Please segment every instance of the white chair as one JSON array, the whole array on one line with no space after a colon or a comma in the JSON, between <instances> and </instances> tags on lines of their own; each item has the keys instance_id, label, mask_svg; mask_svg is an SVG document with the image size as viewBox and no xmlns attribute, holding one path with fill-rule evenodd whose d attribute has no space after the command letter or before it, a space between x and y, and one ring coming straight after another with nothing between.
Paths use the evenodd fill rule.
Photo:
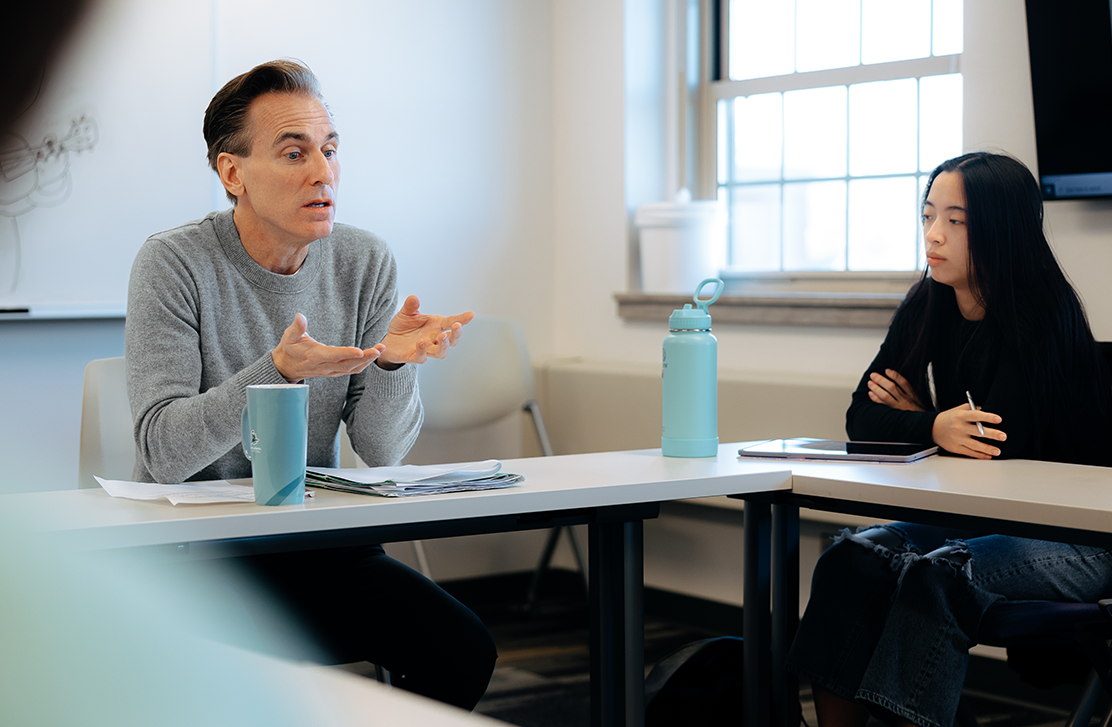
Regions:
<instances>
[{"instance_id":1,"label":"white chair","mask_svg":"<svg viewBox=\"0 0 1112 727\"><path fill-rule=\"evenodd\" d=\"M108 479L132 480L136 456L132 420L127 394L124 361L123 357L91 360L85 371L80 438L79 471L78 487L83 488L99 487L93 475Z\"/></svg>"},{"instance_id":2,"label":"white chair","mask_svg":"<svg viewBox=\"0 0 1112 727\"><path fill-rule=\"evenodd\" d=\"M536 399L532 364L521 325L514 319L489 316L477 316L464 329L462 344L452 349L444 360L431 360L418 368L418 380L424 412L423 430L461 430L488 425L515 412L529 412L542 452L549 457L553 452ZM560 535L566 529L561 527L551 531L529 588L527 607L531 609L535 604L541 578L548 567ZM587 572L584 557L574 530L566 528L567 534L585 586ZM417 558L427 572L427 561L417 541Z\"/></svg>"}]
</instances>

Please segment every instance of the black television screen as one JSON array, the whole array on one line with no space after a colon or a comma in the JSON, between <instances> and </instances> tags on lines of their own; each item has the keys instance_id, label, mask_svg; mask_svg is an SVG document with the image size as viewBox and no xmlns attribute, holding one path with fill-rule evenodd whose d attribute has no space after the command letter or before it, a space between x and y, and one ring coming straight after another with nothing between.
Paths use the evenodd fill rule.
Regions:
<instances>
[{"instance_id":1,"label":"black television screen","mask_svg":"<svg viewBox=\"0 0 1112 727\"><path fill-rule=\"evenodd\" d=\"M1109 0L1026 0L1026 8L1036 135L1038 170L1044 198L1048 200L1056 199L1112 196L1112 17Z\"/></svg>"}]
</instances>

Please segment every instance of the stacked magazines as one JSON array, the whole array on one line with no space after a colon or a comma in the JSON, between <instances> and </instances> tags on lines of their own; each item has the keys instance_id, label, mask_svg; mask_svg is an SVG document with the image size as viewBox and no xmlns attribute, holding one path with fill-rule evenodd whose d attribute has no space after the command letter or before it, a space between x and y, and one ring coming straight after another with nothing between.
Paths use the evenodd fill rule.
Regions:
<instances>
[{"instance_id":1,"label":"stacked magazines","mask_svg":"<svg viewBox=\"0 0 1112 727\"><path fill-rule=\"evenodd\" d=\"M496 459L462 464L423 466L407 465L390 467L343 469L309 467L306 474L306 485L339 491L390 497L403 497L419 495L504 488L523 481L525 476L500 472L502 463Z\"/></svg>"}]
</instances>

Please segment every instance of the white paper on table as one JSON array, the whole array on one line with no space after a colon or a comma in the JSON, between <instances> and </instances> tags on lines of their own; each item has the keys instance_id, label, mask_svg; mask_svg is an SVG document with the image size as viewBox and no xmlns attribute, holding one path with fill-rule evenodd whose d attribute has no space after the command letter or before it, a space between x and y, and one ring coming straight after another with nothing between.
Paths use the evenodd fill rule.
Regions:
<instances>
[{"instance_id":1,"label":"white paper on table","mask_svg":"<svg viewBox=\"0 0 1112 727\"><path fill-rule=\"evenodd\" d=\"M231 502L254 502L254 488L233 484L225 480L191 482L173 485L110 480L94 477L104 490L113 497L141 500L167 499L174 505L183 503L192 504Z\"/></svg>"},{"instance_id":2,"label":"white paper on table","mask_svg":"<svg viewBox=\"0 0 1112 727\"><path fill-rule=\"evenodd\" d=\"M478 462L448 465L430 465L426 466L408 465L389 467L361 468L329 468L309 467L309 471L364 484L375 484L387 482L404 483L456 483L489 477L498 473L502 467L499 460L490 459Z\"/></svg>"}]
</instances>

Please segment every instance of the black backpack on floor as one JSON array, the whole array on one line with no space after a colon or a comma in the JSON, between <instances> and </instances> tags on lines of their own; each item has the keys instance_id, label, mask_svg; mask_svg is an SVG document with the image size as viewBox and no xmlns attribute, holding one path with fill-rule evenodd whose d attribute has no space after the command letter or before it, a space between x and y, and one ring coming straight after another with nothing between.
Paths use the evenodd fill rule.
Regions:
<instances>
[{"instance_id":1,"label":"black backpack on floor","mask_svg":"<svg viewBox=\"0 0 1112 727\"><path fill-rule=\"evenodd\" d=\"M741 638L728 636L701 640L683 646L664 657L653 667L645 681L645 727L667 727L693 725L712 727L719 725L737 725L741 721L743 682L743 642Z\"/></svg>"}]
</instances>

